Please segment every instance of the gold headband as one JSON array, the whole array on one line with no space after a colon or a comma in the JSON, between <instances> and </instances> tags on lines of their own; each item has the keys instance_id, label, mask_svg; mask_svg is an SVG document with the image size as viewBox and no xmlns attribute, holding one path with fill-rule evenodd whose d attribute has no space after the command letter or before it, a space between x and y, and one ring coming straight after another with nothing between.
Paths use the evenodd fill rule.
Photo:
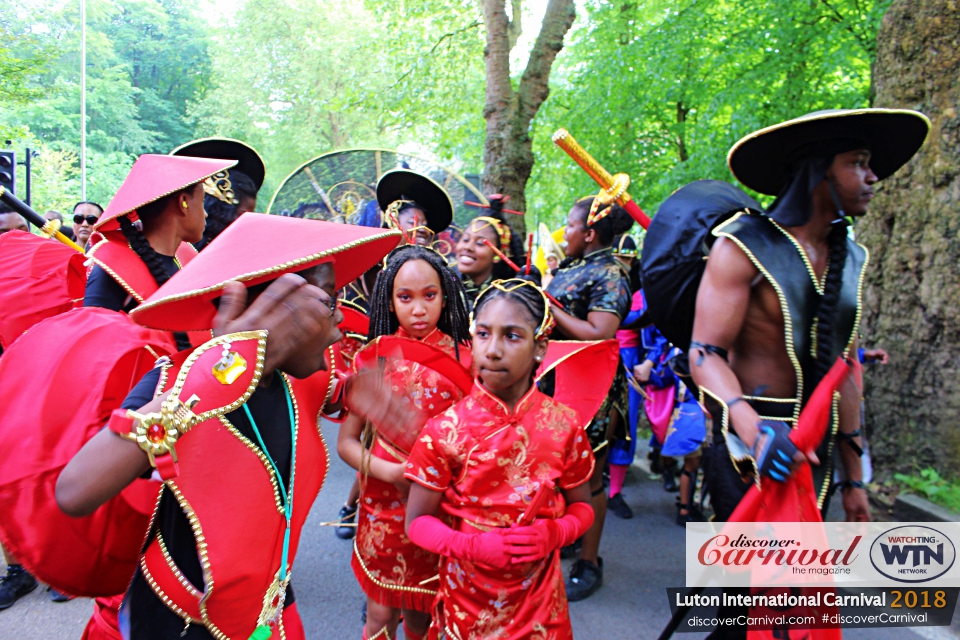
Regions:
<instances>
[{"instance_id":1,"label":"gold headband","mask_svg":"<svg viewBox=\"0 0 960 640\"><path fill-rule=\"evenodd\" d=\"M614 203L625 193L630 183L630 179L628 175L624 173L618 173L613 176L613 182L609 188L603 189L594 197L587 219L587 226L593 226L595 223L604 218L612 212Z\"/></svg>"},{"instance_id":2,"label":"gold headband","mask_svg":"<svg viewBox=\"0 0 960 640\"><path fill-rule=\"evenodd\" d=\"M226 203L234 205L238 205L239 201L236 196L229 178L229 171L223 170L204 180L203 185L204 192Z\"/></svg>"},{"instance_id":3,"label":"gold headband","mask_svg":"<svg viewBox=\"0 0 960 640\"><path fill-rule=\"evenodd\" d=\"M400 227L399 216L400 210L403 206L408 204L413 205L419 208L418 204L412 200L398 199L389 204L385 212L386 221L389 228L400 230L407 240L409 244L415 244L415 238L417 233L422 230L428 233L431 245L434 241L436 236L436 232L424 225L415 226L405 231Z\"/></svg>"},{"instance_id":4,"label":"gold headband","mask_svg":"<svg viewBox=\"0 0 960 640\"><path fill-rule=\"evenodd\" d=\"M539 326L534 335L535 341L549 335L556 324L551 310L550 303L542 289L533 282L516 278L504 280L494 280L478 297L474 305L474 309L478 308L482 299L490 292L495 289L507 293L511 293L522 287L527 286L532 287L542 297L544 304L544 315ZM473 312L471 312L470 325L473 330L475 323L475 317Z\"/></svg>"},{"instance_id":5,"label":"gold headband","mask_svg":"<svg viewBox=\"0 0 960 640\"><path fill-rule=\"evenodd\" d=\"M487 216L477 216L470 224L479 221L487 226L494 228L499 240L501 249L508 249L511 237L511 231L510 227L499 220L495 218ZM474 227L476 231L481 230L486 227L481 224Z\"/></svg>"}]
</instances>

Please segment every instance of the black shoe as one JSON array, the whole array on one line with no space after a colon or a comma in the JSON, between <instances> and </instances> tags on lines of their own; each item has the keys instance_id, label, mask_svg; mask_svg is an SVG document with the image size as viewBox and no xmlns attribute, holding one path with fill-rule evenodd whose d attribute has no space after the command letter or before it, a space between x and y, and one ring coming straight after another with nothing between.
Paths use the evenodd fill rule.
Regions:
<instances>
[{"instance_id":1,"label":"black shoe","mask_svg":"<svg viewBox=\"0 0 960 640\"><path fill-rule=\"evenodd\" d=\"M622 496L622 493L618 493L608 500L608 509L612 511L614 515L621 519L630 519L634 516L632 509L627 504Z\"/></svg>"},{"instance_id":2,"label":"black shoe","mask_svg":"<svg viewBox=\"0 0 960 640\"><path fill-rule=\"evenodd\" d=\"M679 486L676 480L673 469L670 467L665 467L663 471L663 482L664 490L668 492L675 492L679 490Z\"/></svg>"},{"instance_id":3,"label":"black shoe","mask_svg":"<svg viewBox=\"0 0 960 640\"><path fill-rule=\"evenodd\" d=\"M61 603L69 601L73 599L73 596L68 595L58 591L50 587L47 587L47 591L49 595L51 601L57 603Z\"/></svg>"},{"instance_id":4,"label":"black shoe","mask_svg":"<svg viewBox=\"0 0 960 640\"><path fill-rule=\"evenodd\" d=\"M10 607L20 598L28 594L38 587L38 583L34 577L19 565L9 565L5 576L0 579L0 610L6 609Z\"/></svg>"},{"instance_id":5,"label":"black shoe","mask_svg":"<svg viewBox=\"0 0 960 640\"><path fill-rule=\"evenodd\" d=\"M578 556L582 548L582 538L576 540L571 544L561 548L560 555L562 559L571 559Z\"/></svg>"},{"instance_id":6,"label":"black shoe","mask_svg":"<svg viewBox=\"0 0 960 640\"><path fill-rule=\"evenodd\" d=\"M677 510L676 523L683 528L687 522L703 522L704 518L701 512L695 508L689 508L684 504L677 502ZM682 514L680 510L686 510L688 514Z\"/></svg>"},{"instance_id":7,"label":"black shoe","mask_svg":"<svg viewBox=\"0 0 960 640\"><path fill-rule=\"evenodd\" d=\"M571 568L570 576L565 585L568 601L572 602L584 600L594 593L602 586L603 578L603 559L598 557L598 565L582 559L577 560Z\"/></svg>"},{"instance_id":8,"label":"black shoe","mask_svg":"<svg viewBox=\"0 0 960 640\"><path fill-rule=\"evenodd\" d=\"M335 533L338 538L346 540L354 538L356 533L356 526L343 526L346 525L354 525L358 508L356 504L352 507L344 505L338 513L338 521L342 524L335 529Z\"/></svg>"}]
</instances>

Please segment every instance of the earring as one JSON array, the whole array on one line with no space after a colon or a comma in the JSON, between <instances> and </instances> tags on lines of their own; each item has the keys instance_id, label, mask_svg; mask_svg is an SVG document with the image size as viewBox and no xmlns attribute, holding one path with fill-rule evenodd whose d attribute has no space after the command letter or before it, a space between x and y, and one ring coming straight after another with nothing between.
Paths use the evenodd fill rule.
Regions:
<instances>
[{"instance_id":1,"label":"earring","mask_svg":"<svg viewBox=\"0 0 960 640\"><path fill-rule=\"evenodd\" d=\"M494 263L498 263L501 262L501 258L498 256L494 256L493 261Z\"/></svg>"},{"instance_id":2,"label":"earring","mask_svg":"<svg viewBox=\"0 0 960 640\"><path fill-rule=\"evenodd\" d=\"M185 202L181 202L181 205L184 210L187 210L188 208L188 204Z\"/></svg>"},{"instance_id":3,"label":"earring","mask_svg":"<svg viewBox=\"0 0 960 640\"><path fill-rule=\"evenodd\" d=\"M536 356L535 359L537 362L541 362L542 360L542 356Z\"/></svg>"}]
</instances>

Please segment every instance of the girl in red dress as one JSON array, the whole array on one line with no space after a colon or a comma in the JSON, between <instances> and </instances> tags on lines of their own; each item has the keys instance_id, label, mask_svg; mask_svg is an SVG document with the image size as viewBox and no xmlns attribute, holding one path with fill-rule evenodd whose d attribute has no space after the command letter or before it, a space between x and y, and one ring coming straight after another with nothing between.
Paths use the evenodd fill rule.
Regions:
<instances>
[{"instance_id":1,"label":"girl in red dress","mask_svg":"<svg viewBox=\"0 0 960 640\"><path fill-rule=\"evenodd\" d=\"M435 597L439 557L412 544L404 532L405 504L409 483L403 477L407 455L417 434L388 434L389 425L370 428L361 419L348 417L341 427L337 450L344 461L360 471L361 493L352 568L368 599L364 638L395 638L402 613L406 638L412 640L424 637L429 625L429 612ZM446 366L459 369L456 359L468 363L469 326L460 281L438 253L420 246L407 245L393 251L378 279L371 303L370 344L357 354L357 364L368 358L378 359L383 337L395 336L429 345L450 356ZM385 365L385 379L396 391L403 394L428 418L445 410L461 398L464 392L439 372L403 358L391 358Z\"/></svg>"},{"instance_id":2,"label":"girl in red dress","mask_svg":"<svg viewBox=\"0 0 960 640\"><path fill-rule=\"evenodd\" d=\"M559 557L559 548L574 541L588 529L594 518L588 482L594 467L593 452L576 412L538 391L532 376L545 355L552 318L543 291L526 280L495 281L478 299L474 310L473 361L476 378L471 394L426 424L409 457L405 477L412 482L407 508L407 532L413 543L442 556L438 597L434 606L430 637L454 640L509 639L563 640L573 638Z\"/></svg>"}]
</instances>

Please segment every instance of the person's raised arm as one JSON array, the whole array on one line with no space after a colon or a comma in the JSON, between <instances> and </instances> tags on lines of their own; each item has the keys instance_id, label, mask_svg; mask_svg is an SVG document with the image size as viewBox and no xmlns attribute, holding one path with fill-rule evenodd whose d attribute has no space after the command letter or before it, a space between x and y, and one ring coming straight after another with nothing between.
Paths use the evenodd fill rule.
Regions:
<instances>
[{"instance_id":1,"label":"person's raised arm","mask_svg":"<svg viewBox=\"0 0 960 640\"><path fill-rule=\"evenodd\" d=\"M329 310L321 300L328 295L320 289L306 283L306 279L294 274L286 274L275 280L248 308L246 304L246 290L241 283L228 283L224 290L219 311L215 322L217 335L252 330L265 330L269 332L263 373L268 375L295 350L300 348L299 340L318 323L331 323ZM56 486L56 499L61 509L69 515L77 517L88 515L121 491L150 468L147 454L136 444L105 428L88 441L62 471ZM166 393L137 409L141 415L158 412Z\"/></svg>"},{"instance_id":2,"label":"person's raised arm","mask_svg":"<svg viewBox=\"0 0 960 640\"><path fill-rule=\"evenodd\" d=\"M620 318L616 313L601 311L589 311L586 320L580 320L565 311L553 303L551 308L557 325L564 335L577 340L592 341L614 338L621 322Z\"/></svg>"},{"instance_id":3,"label":"person's raised arm","mask_svg":"<svg viewBox=\"0 0 960 640\"><path fill-rule=\"evenodd\" d=\"M742 388L728 361L715 350L719 349L730 351L743 326L750 301L752 281L759 272L743 252L733 241L720 237L713 246L698 290L691 346L688 355L694 382L718 397L730 407L730 421L738 436L749 448L757 440L759 415L747 402L732 402L743 395Z\"/></svg>"}]
</instances>

